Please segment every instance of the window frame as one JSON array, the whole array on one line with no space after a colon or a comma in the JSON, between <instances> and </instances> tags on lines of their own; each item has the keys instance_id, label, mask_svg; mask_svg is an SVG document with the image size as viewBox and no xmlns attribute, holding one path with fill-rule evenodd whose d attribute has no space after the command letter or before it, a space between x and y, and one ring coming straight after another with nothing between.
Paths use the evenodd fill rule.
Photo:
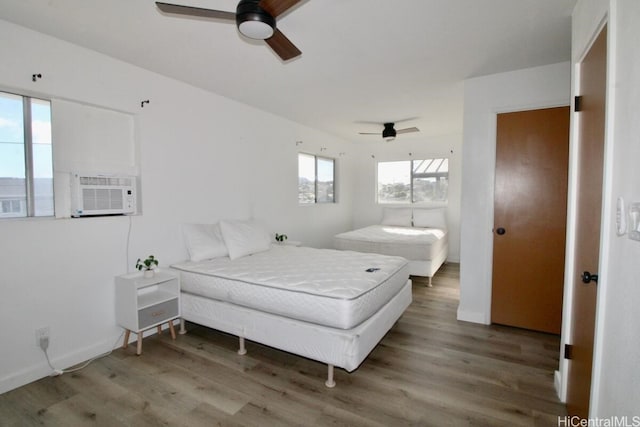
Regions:
<instances>
[{"instance_id":1,"label":"window frame","mask_svg":"<svg viewBox=\"0 0 640 427\"><path fill-rule=\"evenodd\" d=\"M300 178L300 155L313 157L314 163L314 181L313 185L314 189L314 202L301 202L299 197L300 193L300 188L298 184L298 205L304 206L308 206L320 204L333 204L337 203L336 190L336 159L331 157L318 155L304 152L298 152L298 182ZM332 165L332 178L333 196L330 201L318 201L318 160L320 159L327 161L331 161Z\"/></svg>"},{"instance_id":2,"label":"window frame","mask_svg":"<svg viewBox=\"0 0 640 427\"><path fill-rule=\"evenodd\" d=\"M13 219L36 218L55 218L55 210L54 175L51 176L51 202L52 210L50 215L36 215L35 173L34 166L34 148L33 125L33 100L49 103L49 120L51 124L52 110L52 104L50 99L6 91L0 89L0 95L6 95L20 97L22 101L22 108L24 156L25 175L24 176L25 196L24 201L26 214L21 216L4 215L4 210L0 209L0 220ZM51 163L53 172L53 141L51 141ZM6 199L9 201L22 203L22 199Z\"/></svg>"},{"instance_id":3,"label":"window frame","mask_svg":"<svg viewBox=\"0 0 640 427\"><path fill-rule=\"evenodd\" d=\"M437 157L427 157L419 159L409 159L376 161L375 166L375 204L391 206L410 205L447 205L449 195L447 189L447 196L445 200L414 201L414 187L415 179L434 177L441 177L446 176L447 184L449 181L449 167L450 159L447 157ZM386 163L397 163L400 162L404 162L408 163L409 169L409 196L408 201L398 202L386 202L380 200L379 187L379 165ZM435 161L438 160L446 160L447 164L447 172L437 172L431 173L423 172L415 173L414 168L415 162Z\"/></svg>"}]
</instances>

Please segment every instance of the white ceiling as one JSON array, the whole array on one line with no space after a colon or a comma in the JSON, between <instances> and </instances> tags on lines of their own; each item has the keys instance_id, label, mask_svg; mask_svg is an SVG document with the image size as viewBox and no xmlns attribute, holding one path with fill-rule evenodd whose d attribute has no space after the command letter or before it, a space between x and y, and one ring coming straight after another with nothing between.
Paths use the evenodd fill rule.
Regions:
<instances>
[{"instance_id":1,"label":"white ceiling","mask_svg":"<svg viewBox=\"0 0 640 427\"><path fill-rule=\"evenodd\" d=\"M383 127L364 122L383 122L414 118L395 126L399 128L418 126L422 132L398 136L404 139L462 132L463 79L570 60L570 16L575 0L304 0L278 20L278 27L304 54L284 64L263 42L251 41L240 36L233 22L173 17L161 14L152 0L0 0L0 18L68 41L242 102L352 141L377 141L378 136L359 136L358 131L377 132ZM235 11L237 0L163 0L172 3L230 11Z\"/></svg>"}]
</instances>

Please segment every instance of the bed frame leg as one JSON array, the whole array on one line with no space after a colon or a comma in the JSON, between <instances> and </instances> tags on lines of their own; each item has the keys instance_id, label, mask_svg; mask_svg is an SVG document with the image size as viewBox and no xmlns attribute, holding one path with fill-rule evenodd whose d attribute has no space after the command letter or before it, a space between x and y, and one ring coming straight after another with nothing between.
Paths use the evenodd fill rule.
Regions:
<instances>
[{"instance_id":1,"label":"bed frame leg","mask_svg":"<svg viewBox=\"0 0 640 427\"><path fill-rule=\"evenodd\" d=\"M245 341L244 337L239 337L239 349L237 353L240 355L244 355L248 352L247 351L245 347Z\"/></svg>"},{"instance_id":2,"label":"bed frame leg","mask_svg":"<svg viewBox=\"0 0 640 427\"><path fill-rule=\"evenodd\" d=\"M428 278L428 282L427 287L432 287L432 278L430 275Z\"/></svg>"},{"instance_id":3,"label":"bed frame leg","mask_svg":"<svg viewBox=\"0 0 640 427\"><path fill-rule=\"evenodd\" d=\"M336 384L334 380L334 365L330 364L328 364L328 372L327 379L325 383L326 387L331 388L335 387Z\"/></svg>"},{"instance_id":4,"label":"bed frame leg","mask_svg":"<svg viewBox=\"0 0 640 427\"><path fill-rule=\"evenodd\" d=\"M187 332L185 328L185 320L182 318L180 318L180 325L179 334L183 335Z\"/></svg>"}]
</instances>

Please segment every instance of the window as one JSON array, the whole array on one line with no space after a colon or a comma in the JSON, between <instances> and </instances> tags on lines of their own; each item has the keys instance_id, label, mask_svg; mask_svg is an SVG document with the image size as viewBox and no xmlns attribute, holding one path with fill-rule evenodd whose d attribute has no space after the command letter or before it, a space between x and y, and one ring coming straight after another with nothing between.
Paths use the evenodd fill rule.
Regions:
<instances>
[{"instance_id":1,"label":"window","mask_svg":"<svg viewBox=\"0 0 640 427\"><path fill-rule=\"evenodd\" d=\"M52 151L51 136L51 106L49 101L0 92L0 217L52 216L54 212Z\"/></svg>"},{"instance_id":2,"label":"window","mask_svg":"<svg viewBox=\"0 0 640 427\"><path fill-rule=\"evenodd\" d=\"M377 191L378 203L389 204L399 204L433 202L446 202L448 195L448 158L436 158L434 159L382 162L378 162L377 181Z\"/></svg>"},{"instance_id":3,"label":"window","mask_svg":"<svg viewBox=\"0 0 640 427\"><path fill-rule=\"evenodd\" d=\"M301 153L298 155L299 167L298 190L298 199L300 204L327 203L335 203L334 183L335 179L334 169L335 159L327 158Z\"/></svg>"}]
</instances>

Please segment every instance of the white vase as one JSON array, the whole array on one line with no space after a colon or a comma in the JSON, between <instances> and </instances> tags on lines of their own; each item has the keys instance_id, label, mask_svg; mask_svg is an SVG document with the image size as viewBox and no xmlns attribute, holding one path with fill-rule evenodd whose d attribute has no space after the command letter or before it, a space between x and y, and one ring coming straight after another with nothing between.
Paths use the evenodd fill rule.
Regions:
<instances>
[{"instance_id":1,"label":"white vase","mask_svg":"<svg viewBox=\"0 0 640 427\"><path fill-rule=\"evenodd\" d=\"M154 277L154 270L144 270L143 277L147 278L151 278Z\"/></svg>"}]
</instances>

